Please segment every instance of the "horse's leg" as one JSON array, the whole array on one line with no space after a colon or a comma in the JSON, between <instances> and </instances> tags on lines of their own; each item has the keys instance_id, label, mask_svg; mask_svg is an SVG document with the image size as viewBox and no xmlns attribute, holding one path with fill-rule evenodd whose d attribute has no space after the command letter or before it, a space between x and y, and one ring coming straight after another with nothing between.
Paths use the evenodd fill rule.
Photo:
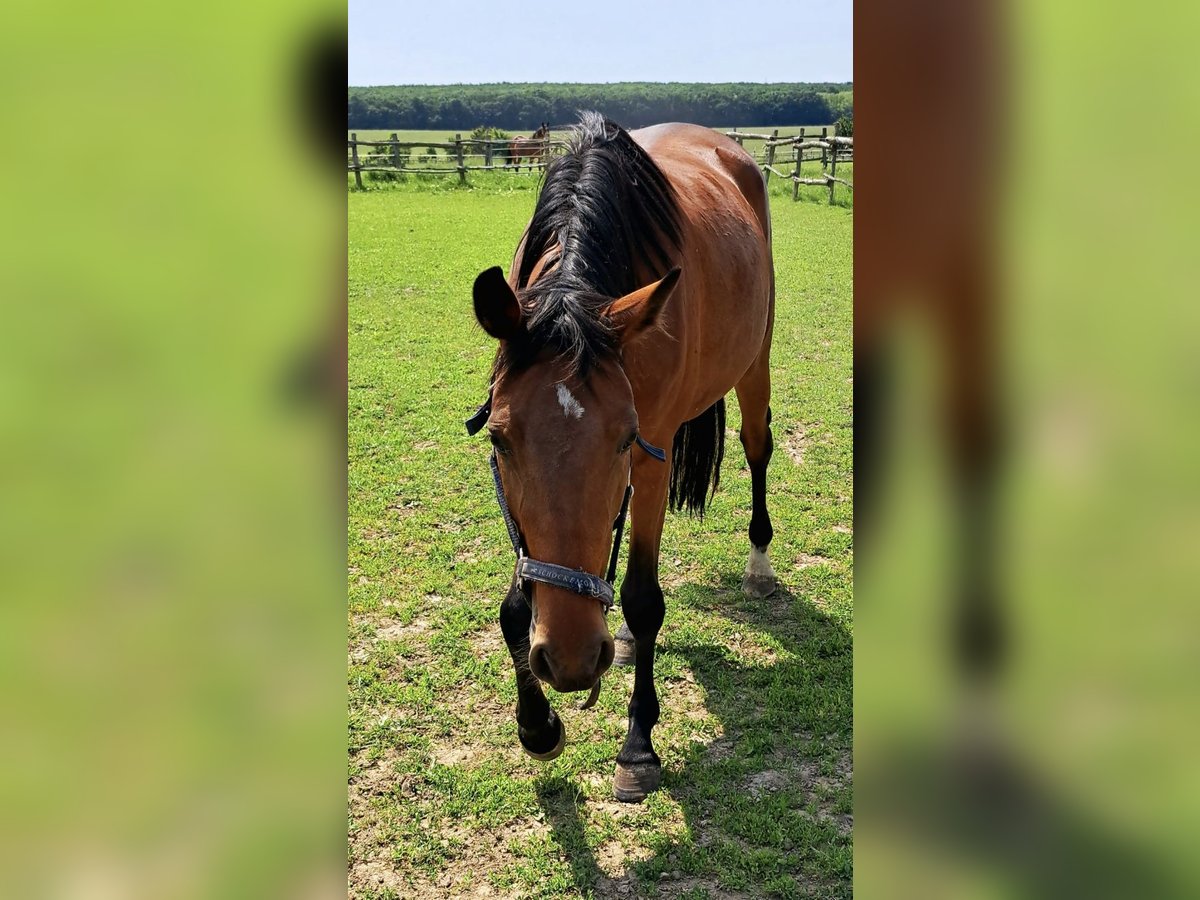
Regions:
<instances>
[{"instance_id":1,"label":"horse's leg","mask_svg":"<svg viewBox=\"0 0 1200 900\"><path fill-rule=\"evenodd\" d=\"M546 699L539 682L530 670L528 658L532 612L514 581L500 610L500 625L516 671L518 695L516 714L520 742L525 752L536 759L545 760L553 759L561 753L565 744L565 729Z\"/></svg>"},{"instance_id":2,"label":"horse's leg","mask_svg":"<svg viewBox=\"0 0 1200 900\"><path fill-rule=\"evenodd\" d=\"M664 597L658 580L659 547L665 512L669 466L646 457L635 462L635 490L631 506L632 520L629 559L621 591L621 602L626 624L622 629L632 635L635 670L634 686L628 710L628 730L626 739L618 755L614 783L614 795L623 802L639 802L658 787L661 777L660 761L652 746L651 732L659 717L659 703L654 683L654 660L656 639L665 615Z\"/></svg>"},{"instance_id":3,"label":"horse's leg","mask_svg":"<svg viewBox=\"0 0 1200 900\"><path fill-rule=\"evenodd\" d=\"M766 471L773 452L773 440L771 430L769 355L773 321L768 323L767 333L760 354L750 369L735 386L742 418L740 436L750 471L752 487L752 513L748 531L751 547L742 587L746 595L760 598L775 592L778 582L768 557L768 547L774 534L766 502Z\"/></svg>"},{"instance_id":4,"label":"horse's leg","mask_svg":"<svg viewBox=\"0 0 1200 900\"><path fill-rule=\"evenodd\" d=\"M985 685L997 674L1003 662L1006 639L1001 598L995 571L996 484L1001 454L1002 431L996 358L993 285L985 246L970 247L952 266L942 290L940 319L947 374L943 408L957 516L957 620L954 624L956 654L964 675Z\"/></svg>"}]
</instances>

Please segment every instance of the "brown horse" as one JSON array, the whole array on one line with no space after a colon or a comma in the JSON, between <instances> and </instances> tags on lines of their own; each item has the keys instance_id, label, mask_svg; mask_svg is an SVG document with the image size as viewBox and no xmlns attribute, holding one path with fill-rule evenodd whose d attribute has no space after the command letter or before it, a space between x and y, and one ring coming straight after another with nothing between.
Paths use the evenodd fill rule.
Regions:
<instances>
[{"instance_id":1,"label":"brown horse","mask_svg":"<svg viewBox=\"0 0 1200 900\"><path fill-rule=\"evenodd\" d=\"M548 123L542 123L529 139L520 135L514 136L508 146L509 154L507 164L515 164L518 172L520 171L522 158L530 159L529 167L531 172L537 163L543 162L547 148L546 139L550 133Z\"/></svg>"},{"instance_id":2,"label":"brown horse","mask_svg":"<svg viewBox=\"0 0 1200 900\"><path fill-rule=\"evenodd\" d=\"M627 737L617 759L614 793L622 801L639 801L659 785L661 768L650 738L660 710L653 679L655 641L666 611L658 577L659 548L666 507L700 513L717 486L724 439L724 396L735 388L743 417L741 437L752 477L751 546L743 590L763 597L777 586L766 552L773 533L766 505L766 468L772 452L769 360L774 312L774 282L768 205L762 177L754 161L737 144L707 128L672 123L629 133L596 113L584 113L566 154L552 163L507 281L497 266L477 276L473 307L480 324L499 344L491 378L491 396L467 428L487 427L493 445L496 487L519 561L499 618L517 673L519 739L526 752L538 759L553 759L564 748L565 729L542 692L541 681L563 692L594 688L614 659L636 665ZM623 514L632 487L630 554L620 593L625 623L613 641L605 617L614 575ZM668 442L673 443L669 464L653 456Z\"/></svg>"},{"instance_id":3,"label":"brown horse","mask_svg":"<svg viewBox=\"0 0 1200 900\"><path fill-rule=\"evenodd\" d=\"M988 682L1000 671L1008 642L995 557L997 518L996 478L1002 463L1003 426L998 338L1004 331L998 306L998 214L1008 102L1004 81L1008 26L1005 6L993 0L974 3L940 0L901 5L871 0L855 10L855 55L880 73L858 99L855 248L855 505L856 551L873 542L881 472L890 441L883 401L894 378L894 327L907 316L928 326L943 364L944 384L939 411L954 493L955 549L962 561L956 574L953 640L961 671L974 681ZM919 184L902 176L925 163L929 147L938 147L938 176ZM920 142L896 138L916 116L923 122Z\"/></svg>"}]
</instances>

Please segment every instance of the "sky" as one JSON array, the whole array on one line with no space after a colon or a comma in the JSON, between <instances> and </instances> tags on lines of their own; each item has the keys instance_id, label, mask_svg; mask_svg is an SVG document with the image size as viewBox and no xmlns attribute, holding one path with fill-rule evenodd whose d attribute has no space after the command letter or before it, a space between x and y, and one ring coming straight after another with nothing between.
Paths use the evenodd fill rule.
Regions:
<instances>
[{"instance_id":1,"label":"sky","mask_svg":"<svg viewBox=\"0 0 1200 900\"><path fill-rule=\"evenodd\" d=\"M469 0L349 0L349 86L499 82L611 82L615 81L774 82L852 81L852 0L810 0L798 4L751 2L744 0L565 0L509 2Z\"/></svg>"}]
</instances>

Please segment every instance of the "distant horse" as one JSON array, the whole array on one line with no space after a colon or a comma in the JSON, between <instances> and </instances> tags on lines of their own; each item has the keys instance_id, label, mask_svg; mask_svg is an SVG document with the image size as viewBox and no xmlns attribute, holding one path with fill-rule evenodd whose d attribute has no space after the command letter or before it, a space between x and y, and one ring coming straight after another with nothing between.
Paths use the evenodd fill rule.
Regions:
<instances>
[{"instance_id":1,"label":"distant horse","mask_svg":"<svg viewBox=\"0 0 1200 900\"><path fill-rule=\"evenodd\" d=\"M532 161L528 164L531 172L534 168L534 162L543 162L548 148L546 139L549 135L549 128L548 123L542 123L529 139L520 135L514 136L508 144L508 158L506 165L515 164L519 173L522 158L527 158Z\"/></svg>"},{"instance_id":2,"label":"distant horse","mask_svg":"<svg viewBox=\"0 0 1200 900\"><path fill-rule=\"evenodd\" d=\"M777 585L766 551L774 533L766 505L766 469L772 454L769 359L774 315L774 281L768 204L762 177L753 158L731 140L708 128L674 123L628 132L596 113L583 113L565 155L552 162L507 280L498 266L480 273L473 286L474 312L484 331L498 342L488 400L467 424L471 433L486 427L494 449L491 462L497 495L518 560L499 620L517 673L519 742L534 759L553 759L564 749L565 728L542 692L541 681L561 691L591 690L594 703L601 677L614 660L636 666L626 739L618 755L613 793L622 801L640 801L660 784L661 766L650 737L660 712L653 676L656 639L666 612L658 574L660 542L666 507L702 513L718 482L725 437L725 394L734 388L742 413L741 437L751 476L750 550L743 591L766 597ZM613 640L607 625L625 510L633 513L629 557L620 593L625 623ZM656 448L671 443L671 460Z\"/></svg>"}]
</instances>

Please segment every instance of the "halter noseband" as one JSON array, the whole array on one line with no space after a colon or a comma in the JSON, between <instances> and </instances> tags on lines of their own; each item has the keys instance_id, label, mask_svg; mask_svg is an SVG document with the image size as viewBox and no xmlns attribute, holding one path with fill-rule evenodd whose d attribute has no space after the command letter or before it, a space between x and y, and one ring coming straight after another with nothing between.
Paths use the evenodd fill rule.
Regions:
<instances>
[{"instance_id":1,"label":"halter noseband","mask_svg":"<svg viewBox=\"0 0 1200 900\"><path fill-rule=\"evenodd\" d=\"M571 591L582 596L594 598L601 603L606 614L614 605L615 599L614 582L625 521L633 488L632 482L627 485L619 513L612 526L614 535L606 579L591 573L537 560L528 555L523 539L510 511L503 488L495 452L490 455L490 463L497 500L517 559L515 570L516 578L522 583L518 587L523 600L528 604L529 593L523 588L523 582L534 581ZM490 394L488 400L465 422L468 435L473 435L482 429L490 415L492 400ZM635 438L637 445L660 462L666 462L666 452L646 442L638 433Z\"/></svg>"}]
</instances>

